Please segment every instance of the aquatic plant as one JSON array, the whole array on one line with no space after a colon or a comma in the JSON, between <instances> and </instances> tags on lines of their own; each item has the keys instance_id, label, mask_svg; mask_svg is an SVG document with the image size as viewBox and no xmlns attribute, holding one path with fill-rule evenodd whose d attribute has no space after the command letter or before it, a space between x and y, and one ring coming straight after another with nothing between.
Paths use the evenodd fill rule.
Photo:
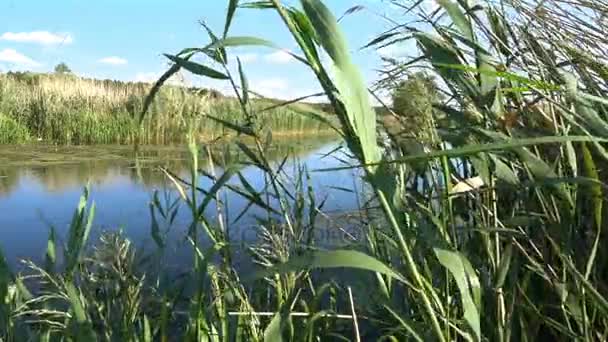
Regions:
<instances>
[{"instance_id":1,"label":"aquatic plant","mask_svg":"<svg viewBox=\"0 0 608 342\"><path fill-rule=\"evenodd\" d=\"M360 169L368 187L358 226L366 235L349 249L324 248L311 239L323 207L305 181L309 170L302 168L294 181L296 191L288 191L282 163L269 163L266 151L273 138L259 126L260 113L251 107L246 72L241 64L236 77L225 67L230 48L241 45L275 46L259 38L230 36L230 26L239 1L229 1L225 28L220 35L209 30L209 45L166 56L175 63L153 88L144 110L169 76L182 68L200 76L224 78L233 85L243 116L238 120L221 120L226 127L254 139L253 147L237 143L252 165L267 174L263 191L256 190L235 168L228 166L216 175L212 157L203 171L197 156L209 146L197 144L196 137L190 134L190 179L182 179L165 170L192 219L187 236L193 255L192 266L182 279L161 273L149 287L129 264L133 260L128 241L107 238L103 244L114 253L100 253L111 260L98 265L122 265L108 270L94 270L83 260L57 276L31 265L52 286L51 291L33 294L0 263L0 298L6 298L0 312L0 323L7 327L5 337L47 334L53 337L143 340L322 340L326 339L365 340L605 340L608 329L608 302L606 298L606 252L602 250L605 207L600 165L605 164L606 123L605 64L597 52L602 49L586 37L597 33L572 13L576 9L585 15L607 13L604 1L569 1L565 12L562 1L503 1L499 6L490 1L469 8L468 1L441 1L431 15L422 14L435 34L416 31L413 36L423 53L419 60L442 79L447 98L434 106L445 115L437 125L437 140L414 153L385 137L369 101L368 90L352 60L336 19L320 0L301 0L301 8L285 6L278 0L243 3L240 8L276 11L301 49L296 57L317 77L340 124L334 125L357 164L343 167ZM238 227L222 206L223 191L233 191L267 212L267 217L258 217L259 242L245 248L258 270L242 273L232 264L239 249L231 233ZM155 196L151 204L152 220L151 233L162 254L166 245L160 222L170 221L176 206ZM74 216L73 231L86 232L91 211L85 211L86 196ZM79 256L86 234L79 233L67 246L67 261ZM101 299L89 290L88 279L74 276L101 273ZM405 24L373 40L372 45L411 31ZM323 120L312 108L288 102L284 107L308 112ZM110 322L102 314L111 307L122 316ZM190 61L195 52L214 60L208 64ZM52 231L47 256L53 262L56 245ZM215 180L209 189L198 188L201 176ZM334 72L329 75L321 51L329 55ZM217 210L213 220L203 214L208 207ZM108 303L103 294L125 299ZM141 115L141 123L154 115ZM537 13L539 21L527 20Z\"/></svg>"},{"instance_id":2,"label":"aquatic plant","mask_svg":"<svg viewBox=\"0 0 608 342\"><path fill-rule=\"evenodd\" d=\"M8 73L0 76L0 112L4 114L0 128L3 143L22 143L26 141L39 141L50 144L131 144L135 142L142 144L171 144L184 143L187 132L192 131L205 138L212 139L231 133L216 120L209 119L208 115L222 120L241 120L242 113L236 100L204 89L193 89L175 85L163 87L148 110L155 115L139 125L136 115L141 111L145 97L151 88L151 84L101 80L85 79L69 74L36 74ZM260 109L267 108L264 118L264 124L279 135L327 134L330 129L318 121L280 107L271 108L275 101L252 101L252 106Z\"/></svg>"},{"instance_id":3,"label":"aquatic plant","mask_svg":"<svg viewBox=\"0 0 608 342\"><path fill-rule=\"evenodd\" d=\"M0 144L7 144L11 143L16 144L21 144L26 142L31 139L28 130L13 119L4 115L0 114Z\"/></svg>"}]
</instances>

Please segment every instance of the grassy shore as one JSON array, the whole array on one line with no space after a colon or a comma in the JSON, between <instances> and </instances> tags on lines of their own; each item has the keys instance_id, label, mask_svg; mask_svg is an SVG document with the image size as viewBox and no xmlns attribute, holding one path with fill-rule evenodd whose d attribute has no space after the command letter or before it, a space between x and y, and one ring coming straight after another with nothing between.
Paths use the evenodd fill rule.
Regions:
<instances>
[{"instance_id":1,"label":"grassy shore","mask_svg":"<svg viewBox=\"0 0 608 342\"><path fill-rule=\"evenodd\" d=\"M151 115L140 125L138 121L144 101L153 85L145 83L132 83L104 80L83 79L72 75L50 74L10 73L0 75L0 144L28 143L42 141L48 144L130 144L138 140L142 144L168 144L184 142L186 134L191 131L205 139L213 139L232 132L216 120L211 119L207 116L238 124L244 123L245 118L236 99L223 96L217 92L202 89L168 86L162 88L150 108ZM316 120L291 110L280 107L262 112L260 124L278 135L307 135L328 132L329 128ZM260 111L273 105L276 101L258 100L251 103L252 111Z\"/></svg>"}]
</instances>

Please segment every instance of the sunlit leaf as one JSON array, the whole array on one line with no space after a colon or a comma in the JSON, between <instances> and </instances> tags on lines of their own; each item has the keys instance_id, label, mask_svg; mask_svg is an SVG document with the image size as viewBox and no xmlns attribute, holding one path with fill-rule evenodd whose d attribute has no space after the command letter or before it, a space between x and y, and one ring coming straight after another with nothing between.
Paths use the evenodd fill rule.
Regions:
<instances>
[{"instance_id":1,"label":"sunlit leaf","mask_svg":"<svg viewBox=\"0 0 608 342\"><path fill-rule=\"evenodd\" d=\"M461 297L464 313L464 317L475 335L477 340L481 340L480 316L479 309L474 300L474 292L479 289L479 280L476 274L469 268L464 265L469 262L464 256L457 252L436 248L434 249L435 254L442 265L447 268L450 273L454 278L458 287Z\"/></svg>"},{"instance_id":2,"label":"sunlit leaf","mask_svg":"<svg viewBox=\"0 0 608 342\"><path fill-rule=\"evenodd\" d=\"M503 287L506 278L510 269L511 262L513 251L512 253L513 248L511 243L506 248L502 253L502 256L496 273L495 284L494 283L495 288L499 288Z\"/></svg>"},{"instance_id":3,"label":"sunlit leaf","mask_svg":"<svg viewBox=\"0 0 608 342\"><path fill-rule=\"evenodd\" d=\"M461 10L457 3L450 0L436 0L439 5L443 7L450 17L453 22L463 35L470 40L474 40L474 37L471 25L469 21Z\"/></svg>"},{"instance_id":4,"label":"sunlit leaf","mask_svg":"<svg viewBox=\"0 0 608 342\"><path fill-rule=\"evenodd\" d=\"M255 273L255 277L258 278L269 276L275 274L280 274L300 271L318 268L320 269L333 268L352 268L365 270L380 273L398 280L404 282L403 276L375 258L361 252L352 250L344 250L322 251L309 251L302 255L296 256L291 258L286 262Z\"/></svg>"},{"instance_id":5,"label":"sunlit leaf","mask_svg":"<svg viewBox=\"0 0 608 342\"><path fill-rule=\"evenodd\" d=\"M258 46L271 48L276 50L280 50L288 54L297 60L305 64L308 64L308 61L290 51L284 49L272 42L268 40L256 37L248 36L232 36L217 40L207 48L212 49L230 47L254 46Z\"/></svg>"},{"instance_id":6,"label":"sunlit leaf","mask_svg":"<svg viewBox=\"0 0 608 342\"><path fill-rule=\"evenodd\" d=\"M165 54L166 57L181 67L196 75L197 75L223 80L228 79L228 76L222 73L211 68L195 62L192 62L184 58L179 57Z\"/></svg>"},{"instance_id":7,"label":"sunlit leaf","mask_svg":"<svg viewBox=\"0 0 608 342\"><path fill-rule=\"evenodd\" d=\"M249 102L249 86L248 81L243 69L242 64L239 58L237 58L238 66L239 73L241 82L242 95L243 103L246 104Z\"/></svg>"},{"instance_id":8,"label":"sunlit leaf","mask_svg":"<svg viewBox=\"0 0 608 342\"><path fill-rule=\"evenodd\" d=\"M340 99L344 104L346 111L347 119L359 140L359 147L351 143L351 149L360 150L365 162L376 162L380 160L380 153L376 140L376 115L370 104L367 88L359 71L354 65L351 60L346 42L342 32L337 25L336 19L320 0L302 0L304 10L311 22L321 44L336 65L336 85L340 93Z\"/></svg>"},{"instance_id":9,"label":"sunlit leaf","mask_svg":"<svg viewBox=\"0 0 608 342\"><path fill-rule=\"evenodd\" d=\"M275 315L268 326L264 332L264 342L279 342L283 341L282 332L283 319L282 314L279 312L275 314Z\"/></svg>"},{"instance_id":10,"label":"sunlit leaf","mask_svg":"<svg viewBox=\"0 0 608 342\"><path fill-rule=\"evenodd\" d=\"M482 144L475 144L451 149L436 151L428 153L418 154L395 159L395 160L369 164L366 166L399 163L408 163L418 161L422 161L434 159L442 157L461 157L485 152L508 151L516 150L522 147L556 143L563 143L568 141L575 142L606 142L608 139L604 139L590 136L547 136L545 137L534 138L512 139L511 141ZM366 165L349 166L330 168L318 169L314 171L327 171L344 170L363 167Z\"/></svg>"},{"instance_id":11,"label":"sunlit leaf","mask_svg":"<svg viewBox=\"0 0 608 342\"><path fill-rule=\"evenodd\" d=\"M226 18L225 22L225 26L223 34L224 37L226 37L228 33L231 24L236 10L238 6L239 0L229 0L229 1Z\"/></svg>"}]
</instances>

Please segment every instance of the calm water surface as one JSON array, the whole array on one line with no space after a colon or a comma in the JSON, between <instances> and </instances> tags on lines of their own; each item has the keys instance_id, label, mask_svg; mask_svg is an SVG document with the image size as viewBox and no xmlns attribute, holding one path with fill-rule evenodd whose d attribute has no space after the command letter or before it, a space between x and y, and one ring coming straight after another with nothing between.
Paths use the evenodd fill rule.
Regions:
<instances>
[{"instance_id":1,"label":"calm water surface","mask_svg":"<svg viewBox=\"0 0 608 342\"><path fill-rule=\"evenodd\" d=\"M146 147L136 155L130 147L68 147L34 146L30 147L0 146L0 245L10 265L15 267L20 259L42 260L50 226L55 227L60 237L64 237L83 188L89 181L90 187L90 200L96 203L96 213L90 240L94 241L102 231L122 229L129 238L141 248L155 248L150 233L151 222L149 204L155 191L160 191L161 203L165 195L176 199L176 191L158 167L163 166L188 179L187 156L183 147ZM357 196L343 189L359 190L361 185L352 170L331 172L311 172L311 184L314 188L317 199L327 198L324 210L330 213L348 212L359 207ZM277 163L287 154L291 157L284 167L288 176L296 175L295 166L305 165L309 170L342 166L344 162L326 154L339 147L339 142L320 139L315 141L296 141L277 147L273 157ZM252 208L244 218L230 226L231 230L237 232L235 239L247 239L254 231L254 215L261 214L260 209ZM168 235L171 239L182 240L190 222L186 206L182 204ZM244 166L240 171L256 189L262 189L264 182L263 173L251 166ZM248 205L246 200L232 193L226 193L228 212L233 217ZM221 160L238 160L238 153L218 150L213 152ZM174 257L187 254L183 248L177 247L174 251ZM201 180L200 186L208 189L212 183L207 180ZM207 216L212 219L216 211L210 208ZM200 160L200 167L208 167L208 161ZM238 177L231 181L239 185Z\"/></svg>"}]
</instances>

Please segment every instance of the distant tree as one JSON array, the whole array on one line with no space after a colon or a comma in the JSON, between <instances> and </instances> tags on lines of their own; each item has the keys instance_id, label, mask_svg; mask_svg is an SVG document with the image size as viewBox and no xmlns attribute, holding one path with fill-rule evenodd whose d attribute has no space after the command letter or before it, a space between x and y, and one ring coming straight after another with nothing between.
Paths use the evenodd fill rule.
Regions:
<instances>
[{"instance_id":1,"label":"distant tree","mask_svg":"<svg viewBox=\"0 0 608 342\"><path fill-rule=\"evenodd\" d=\"M393 111L399 115L401 125L403 130L402 134L415 138L421 142L427 143L434 141L436 112L432 105L440 101L441 97L433 77L421 72L411 74L404 80L400 81L395 89L392 91Z\"/></svg>"},{"instance_id":2,"label":"distant tree","mask_svg":"<svg viewBox=\"0 0 608 342\"><path fill-rule=\"evenodd\" d=\"M62 62L58 64L57 64L54 69L54 72L58 74L71 74L72 72L71 70L66 63Z\"/></svg>"}]
</instances>

